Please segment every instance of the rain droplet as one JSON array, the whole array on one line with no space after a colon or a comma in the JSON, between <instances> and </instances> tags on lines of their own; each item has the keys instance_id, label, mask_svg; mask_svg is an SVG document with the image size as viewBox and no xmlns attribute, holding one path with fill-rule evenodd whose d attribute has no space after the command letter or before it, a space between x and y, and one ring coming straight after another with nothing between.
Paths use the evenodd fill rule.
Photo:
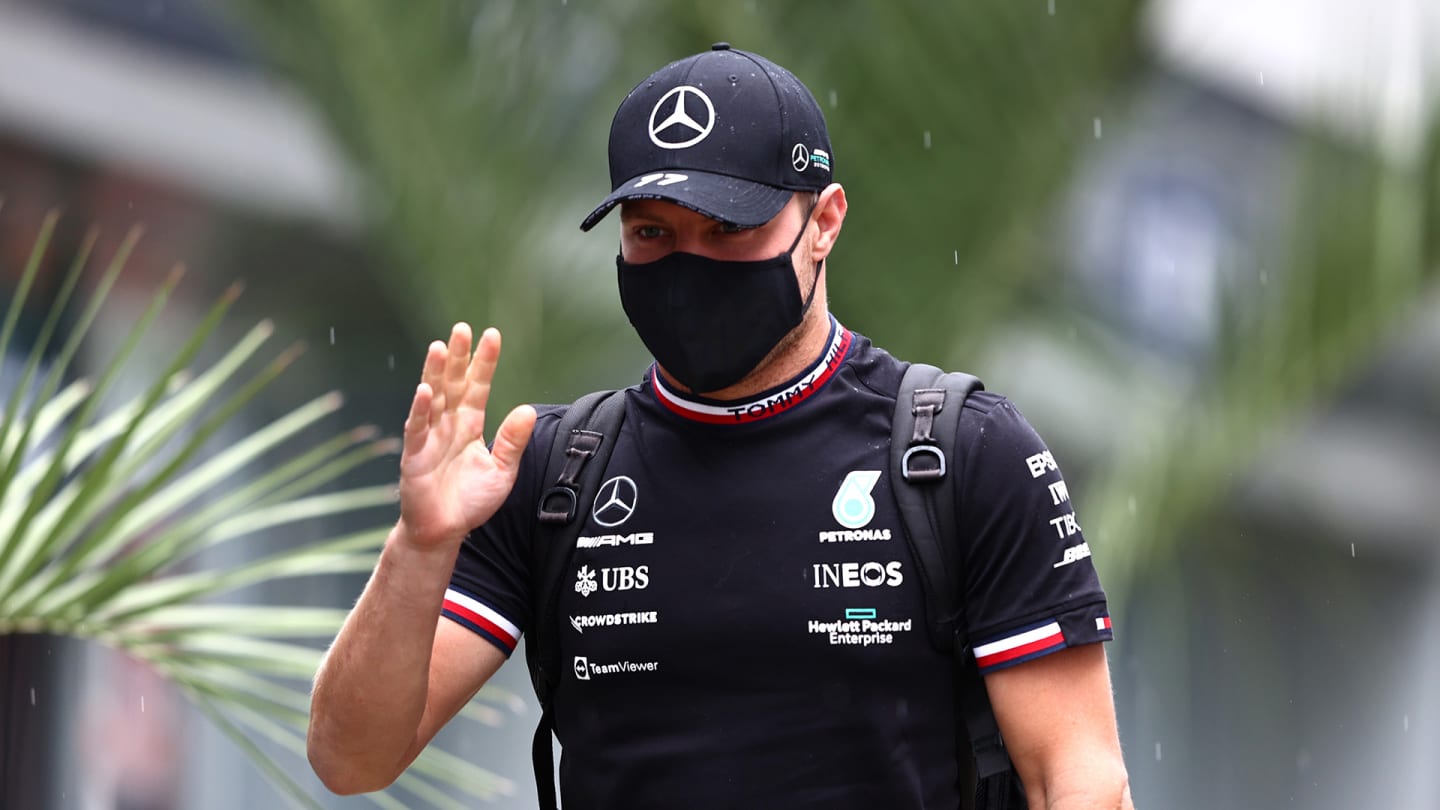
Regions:
<instances>
[{"instance_id":1,"label":"rain droplet","mask_svg":"<svg viewBox=\"0 0 1440 810\"><path fill-rule=\"evenodd\" d=\"M395 367L395 357L393 353L388 355L387 361L388 369L393 371Z\"/></svg>"},{"instance_id":2,"label":"rain droplet","mask_svg":"<svg viewBox=\"0 0 1440 810\"><path fill-rule=\"evenodd\" d=\"M1409 725L1409 717L1407 713L1403 718L1403 730L1408 733Z\"/></svg>"},{"instance_id":3,"label":"rain droplet","mask_svg":"<svg viewBox=\"0 0 1440 810\"><path fill-rule=\"evenodd\" d=\"M1258 83L1260 86L1264 86L1265 82L1264 72L1262 71L1257 74Z\"/></svg>"},{"instance_id":4,"label":"rain droplet","mask_svg":"<svg viewBox=\"0 0 1440 810\"><path fill-rule=\"evenodd\" d=\"M36 706L36 692L34 687L31 687L29 691L30 697L30 702L32 706Z\"/></svg>"},{"instance_id":5,"label":"rain droplet","mask_svg":"<svg viewBox=\"0 0 1440 810\"><path fill-rule=\"evenodd\" d=\"M1355 543L1354 545L1353 541L1350 545L1350 550L1352 559L1356 557Z\"/></svg>"},{"instance_id":6,"label":"rain droplet","mask_svg":"<svg viewBox=\"0 0 1440 810\"><path fill-rule=\"evenodd\" d=\"M335 329L332 325L329 330L329 340L331 346L335 345Z\"/></svg>"},{"instance_id":7,"label":"rain droplet","mask_svg":"<svg viewBox=\"0 0 1440 810\"><path fill-rule=\"evenodd\" d=\"M931 135L930 131L926 130L923 134L923 138L924 148L927 150L931 148Z\"/></svg>"},{"instance_id":8,"label":"rain droplet","mask_svg":"<svg viewBox=\"0 0 1440 810\"><path fill-rule=\"evenodd\" d=\"M1131 517L1135 516L1137 512L1137 502L1135 497L1132 495L1128 497L1127 508Z\"/></svg>"},{"instance_id":9,"label":"rain droplet","mask_svg":"<svg viewBox=\"0 0 1440 810\"><path fill-rule=\"evenodd\" d=\"M1048 11L1049 15L1054 16L1056 13L1055 0L1048 0Z\"/></svg>"},{"instance_id":10,"label":"rain droplet","mask_svg":"<svg viewBox=\"0 0 1440 810\"><path fill-rule=\"evenodd\" d=\"M1157 741L1155 744L1155 757L1156 761L1161 761L1163 757L1162 756L1162 750L1161 743Z\"/></svg>"},{"instance_id":11,"label":"rain droplet","mask_svg":"<svg viewBox=\"0 0 1440 810\"><path fill-rule=\"evenodd\" d=\"M145 699L143 695L140 698L140 710L143 714L145 711Z\"/></svg>"},{"instance_id":12,"label":"rain droplet","mask_svg":"<svg viewBox=\"0 0 1440 810\"><path fill-rule=\"evenodd\" d=\"M1268 285L1268 271L1262 269L1260 273L1260 280L1262 285Z\"/></svg>"},{"instance_id":13,"label":"rain droplet","mask_svg":"<svg viewBox=\"0 0 1440 810\"><path fill-rule=\"evenodd\" d=\"M958 249L954 251L954 262L958 267Z\"/></svg>"},{"instance_id":14,"label":"rain droplet","mask_svg":"<svg viewBox=\"0 0 1440 810\"><path fill-rule=\"evenodd\" d=\"M1093 121L1094 138L1098 140L1102 138L1102 123L1101 118L1097 117Z\"/></svg>"},{"instance_id":15,"label":"rain droplet","mask_svg":"<svg viewBox=\"0 0 1440 810\"><path fill-rule=\"evenodd\" d=\"M838 103L838 92L834 89L829 90L829 98L830 106L833 108L837 107Z\"/></svg>"}]
</instances>

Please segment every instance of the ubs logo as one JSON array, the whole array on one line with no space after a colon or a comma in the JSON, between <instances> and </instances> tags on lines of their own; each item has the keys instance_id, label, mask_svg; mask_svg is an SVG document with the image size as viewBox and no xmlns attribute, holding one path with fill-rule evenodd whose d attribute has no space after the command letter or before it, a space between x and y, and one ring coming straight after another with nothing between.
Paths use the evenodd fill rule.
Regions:
<instances>
[{"instance_id":1,"label":"ubs logo","mask_svg":"<svg viewBox=\"0 0 1440 810\"><path fill-rule=\"evenodd\" d=\"M638 490L634 481L626 476L615 476L606 481L601 487L595 498L592 511L592 516L596 523L607 528L621 525L634 513L638 498Z\"/></svg>"},{"instance_id":2,"label":"ubs logo","mask_svg":"<svg viewBox=\"0 0 1440 810\"><path fill-rule=\"evenodd\" d=\"M583 597L587 597L599 590L611 592L647 589L650 582L649 565L611 567L598 569L599 579L597 584L597 571L591 569L587 565L581 567L577 572L575 591Z\"/></svg>"}]
</instances>

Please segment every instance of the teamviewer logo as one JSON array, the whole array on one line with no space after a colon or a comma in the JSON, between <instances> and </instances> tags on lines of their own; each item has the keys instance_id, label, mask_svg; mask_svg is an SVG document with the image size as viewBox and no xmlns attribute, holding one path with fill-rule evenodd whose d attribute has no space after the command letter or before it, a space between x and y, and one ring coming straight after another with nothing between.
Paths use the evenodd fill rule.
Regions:
<instances>
[{"instance_id":1,"label":"teamviewer logo","mask_svg":"<svg viewBox=\"0 0 1440 810\"><path fill-rule=\"evenodd\" d=\"M588 663L588 658L581 656L574 657L574 671L575 675L578 680L589 680L590 678Z\"/></svg>"}]
</instances>

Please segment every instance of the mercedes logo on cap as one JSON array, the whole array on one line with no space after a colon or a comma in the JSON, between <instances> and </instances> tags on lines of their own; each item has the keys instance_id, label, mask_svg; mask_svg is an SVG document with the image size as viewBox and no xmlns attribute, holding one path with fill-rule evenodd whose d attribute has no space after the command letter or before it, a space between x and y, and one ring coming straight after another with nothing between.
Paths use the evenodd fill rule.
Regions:
<instances>
[{"instance_id":1,"label":"mercedes logo on cap","mask_svg":"<svg viewBox=\"0 0 1440 810\"><path fill-rule=\"evenodd\" d=\"M626 476L617 476L609 479L601 487L595 499L592 514L596 523L605 527L615 527L625 522L632 514L636 506L638 493L636 485L633 480Z\"/></svg>"},{"instance_id":2,"label":"mercedes logo on cap","mask_svg":"<svg viewBox=\"0 0 1440 810\"><path fill-rule=\"evenodd\" d=\"M796 172L803 172L809 164L810 158L809 151L805 145L797 142L792 150L792 166Z\"/></svg>"},{"instance_id":3,"label":"mercedes logo on cap","mask_svg":"<svg viewBox=\"0 0 1440 810\"><path fill-rule=\"evenodd\" d=\"M657 102L650 115L648 130L651 141L663 149L682 149L698 144L710 134L715 124L715 111L712 102L704 92L694 86L682 85L669 91ZM703 113L698 119L692 116L692 112ZM698 103L689 100L698 98ZM697 108L703 104L703 111Z\"/></svg>"}]
</instances>

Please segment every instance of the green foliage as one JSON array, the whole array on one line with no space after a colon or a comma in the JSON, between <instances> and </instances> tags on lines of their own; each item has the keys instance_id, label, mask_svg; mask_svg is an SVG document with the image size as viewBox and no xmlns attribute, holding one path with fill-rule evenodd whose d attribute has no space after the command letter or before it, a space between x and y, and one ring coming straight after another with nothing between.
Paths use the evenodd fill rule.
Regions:
<instances>
[{"instance_id":1,"label":"green foliage","mask_svg":"<svg viewBox=\"0 0 1440 810\"><path fill-rule=\"evenodd\" d=\"M255 541L307 521L393 506L393 486L326 489L365 461L396 452L396 443L368 427L347 431L305 449L294 449L306 433L342 405L338 393L325 394L220 449L212 448L220 430L297 357L293 348L249 371L273 328L260 322L209 367L194 375L187 370L239 291L227 292L144 392L110 409L104 405L182 276L171 274L98 380L66 378L140 234L136 230L121 244L53 356L49 351L90 256L94 233L81 249L41 327L19 380L8 380L0 435L0 633L47 633L100 642L145 661L172 680L299 805L318 806L257 739L303 757L309 682L321 660L318 642L333 638L345 615L338 609L234 602L235 590L293 577L366 573L371 569L387 529L380 527L300 544L221 569L207 563L203 553L223 543ZM443 807L447 788L472 798L492 798L509 784L479 768L436 752L399 782L399 787ZM0 354L10 348L58 218L47 218L0 327ZM384 794L373 797L382 806L405 806Z\"/></svg>"}]
</instances>

